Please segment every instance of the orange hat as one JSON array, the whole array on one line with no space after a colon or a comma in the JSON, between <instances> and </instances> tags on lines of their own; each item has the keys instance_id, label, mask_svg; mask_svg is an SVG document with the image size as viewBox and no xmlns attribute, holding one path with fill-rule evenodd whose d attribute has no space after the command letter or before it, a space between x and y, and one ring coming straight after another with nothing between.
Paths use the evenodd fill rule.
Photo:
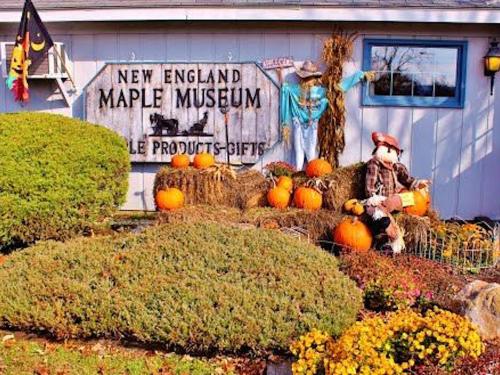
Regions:
<instances>
[{"instance_id":1,"label":"orange hat","mask_svg":"<svg viewBox=\"0 0 500 375\"><path fill-rule=\"evenodd\" d=\"M400 148L399 143L397 139L390 135L379 132L373 132L372 135L372 140L377 147L380 145L384 145L389 146L395 148L400 154L402 150Z\"/></svg>"}]
</instances>

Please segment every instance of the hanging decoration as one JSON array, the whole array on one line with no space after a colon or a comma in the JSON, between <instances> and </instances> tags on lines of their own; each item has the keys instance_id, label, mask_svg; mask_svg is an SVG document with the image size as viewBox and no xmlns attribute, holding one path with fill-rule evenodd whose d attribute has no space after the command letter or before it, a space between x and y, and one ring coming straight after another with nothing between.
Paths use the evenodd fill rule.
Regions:
<instances>
[{"instance_id":1,"label":"hanging decoration","mask_svg":"<svg viewBox=\"0 0 500 375\"><path fill-rule=\"evenodd\" d=\"M25 102L29 101L29 91L28 78L29 72L47 53L52 47L54 43L44 24L41 20L33 4L30 0L26 0L24 6L21 19L12 54L7 81L7 86L12 92L16 101Z\"/></svg>"}]
</instances>

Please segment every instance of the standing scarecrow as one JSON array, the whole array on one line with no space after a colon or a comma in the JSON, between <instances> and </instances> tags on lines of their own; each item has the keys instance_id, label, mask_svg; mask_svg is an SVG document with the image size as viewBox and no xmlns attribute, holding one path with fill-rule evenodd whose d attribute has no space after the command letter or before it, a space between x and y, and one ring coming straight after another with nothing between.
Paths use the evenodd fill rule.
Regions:
<instances>
[{"instance_id":1,"label":"standing scarecrow","mask_svg":"<svg viewBox=\"0 0 500 375\"><path fill-rule=\"evenodd\" d=\"M372 137L375 147L372 153L372 158L368 161L365 179L366 211L372 220L372 228L375 234L384 236L382 248L398 253L404 248L403 234L390 213L402 211L403 207L413 204L412 199L413 195L403 193L406 191L427 188L431 181L418 179L410 175L406 166L399 161L402 152L397 139L390 135L377 132L373 132Z\"/></svg>"},{"instance_id":2,"label":"standing scarecrow","mask_svg":"<svg viewBox=\"0 0 500 375\"><path fill-rule=\"evenodd\" d=\"M302 66L296 68L296 74L301 78L298 84L283 83L281 91L281 118L284 138L288 141L290 136L290 127L292 135L295 159L295 165L298 170L302 170L304 165L305 160L310 161L318 157L318 123L321 117L329 105L326 88L321 83L321 79L322 73L312 61L306 60ZM343 79L337 87L343 92L347 91L365 78L370 78L372 73L366 73L358 70L355 74Z\"/></svg>"}]
</instances>

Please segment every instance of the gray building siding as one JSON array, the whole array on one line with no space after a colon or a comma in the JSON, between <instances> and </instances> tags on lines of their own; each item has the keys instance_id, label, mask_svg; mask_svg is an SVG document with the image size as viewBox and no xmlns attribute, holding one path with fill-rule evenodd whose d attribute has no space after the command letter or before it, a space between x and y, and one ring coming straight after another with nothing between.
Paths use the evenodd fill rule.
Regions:
<instances>
[{"instance_id":1,"label":"gray building siding","mask_svg":"<svg viewBox=\"0 0 500 375\"><path fill-rule=\"evenodd\" d=\"M413 174L423 178L432 178L434 203L444 217L458 216L467 218L482 215L500 219L500 96L497 88L495 96L489 96L489 81L483 74L481 60L488 47L488 39L493 29L434 27L432 32L423 27L396 26L378 25L351 25L360 33L355 45L353 60L345 66L346 75L361 67L363 37L401 38L435 38L468 40L468 55L466 100L464 109L407 108L387 107L362 107L359 86L349 91L346 97L347 114L346 137L346 149L340 160L343 165L366 160L370 157L372 148L370 133L377 130L391 133L398 137L406 151L403 158ZM319 59L323 40L328 34L328 26L303 24L243 25L232 24L216 25L193 25L178 24L170 25L135 23L117 23L113 24L93 24L73 26L70 32L64 33L65 26L59 24L53 31L54 40L65 42L78 90L82 89L106 61L128 60L169 61L236 61L260 60L269 57L292 56L297 60ZM21 107L13 101L5 86L0 86L0 111L43 110L78 117L83 117L83 103L79 91L72 108L66 107L54 82L37 82L32 84L32 101L27 107ZM153 209L152 182L159 165L147 164L135 164L130 179L130 192L124 209ZM272 160L293 161L289 148L284 144L280 144L267 154L256 167L260 168ZM12 41L12 29L0 29L0 41Z\"/></svg>"}]
</instances>

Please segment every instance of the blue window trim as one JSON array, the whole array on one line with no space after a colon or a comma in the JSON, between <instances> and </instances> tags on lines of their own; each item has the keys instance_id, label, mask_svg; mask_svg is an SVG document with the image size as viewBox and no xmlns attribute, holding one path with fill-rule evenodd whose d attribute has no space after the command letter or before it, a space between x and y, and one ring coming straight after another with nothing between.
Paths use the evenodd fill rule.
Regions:
<instances>
[{"instance_id":1,"label":"blue window trim","mask_svg":"<svg viewBox=\"0 0 500 375\"><path fill-rule=\"evenodd\" d=\"M438 47L449 47L458 48L457 81L455 97L451 98L441 97L422 97L400 96L384 96L380 95L374 96L369 96L369 86L366 82L363 86L362 104L366 106L396 106L419 107L454 108L463 108L465 100L467 49L468 41L442 40L394 39L370 39L368 38L363 40L363 71L367 71L371 70L371 50L373 46L394 46L392 45L405 46Z\"/></svg>"}]
</instances>

